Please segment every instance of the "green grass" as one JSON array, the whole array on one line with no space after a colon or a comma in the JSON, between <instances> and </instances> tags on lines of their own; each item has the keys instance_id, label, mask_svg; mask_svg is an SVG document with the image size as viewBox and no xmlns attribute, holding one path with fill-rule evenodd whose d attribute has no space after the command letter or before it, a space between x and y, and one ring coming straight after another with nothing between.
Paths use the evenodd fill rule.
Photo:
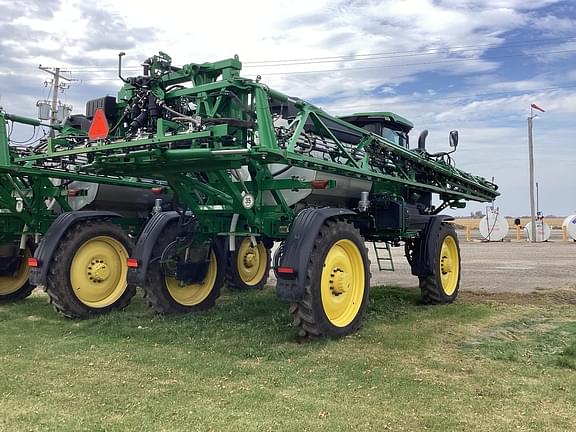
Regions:
<instances>
[{"instance_id":1,"label":"green grass","mask_svg":"<svg viewBox=\"0 0 576 432\"><path fill-rule=\"evenodd\" d=\"M127 430L150 431L347 431L424 430L445 431L576 430L576 308L564 305L537 301L512 304L478 296L465 296L456 304L443 307L424 307L417 304L417 291L377 287L372 293L364 328L353 336L336 341L298 343L285 304L276 299L272 288L259 292L224 293L215 309L203 314L172 317L153 316L138 296L126 311L84 321L70 321L55 315L43 294L36 294L23 302L0 306L0 431L108 431Z\"/></svg>"},{"instance_id":2,"label":"green grass","mask_svg":"<svg viewBox=\"0 0 576 432\"><path fill-rule=\"evenodd\" d=\"M571 321L565 317L539 311L514 320L505 322L495 328L490 329L476 339L467 341L463 344L464 348L476 353L498 360L507 360L528 365L551 366L555 365L576 370L576 320Z\"/></svg>"}]
</instances>

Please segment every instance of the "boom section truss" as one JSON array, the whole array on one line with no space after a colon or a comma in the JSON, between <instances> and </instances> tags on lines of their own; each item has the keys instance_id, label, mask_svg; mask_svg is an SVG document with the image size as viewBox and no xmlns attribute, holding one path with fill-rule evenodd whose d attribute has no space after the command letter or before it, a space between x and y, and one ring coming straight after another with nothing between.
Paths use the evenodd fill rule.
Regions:
<instances>
[{"instance_id":1,"label":"boom section truss","mask_svg":"<svg viewBox=\"0 0 576 432\"><path fill-rule=\"evenodd\" d=\"M49 139L46 152L16 157L13 164L28 169L44 169L50 162L74 160L76 175L113 177L134 176L168 181L178 200L199 219L199 227L207 233L227 233L230 229L230 215L239 214L251 233L263 233L276 238L286 236L294 208L286 202L282 192L320 188L338 188L338 179L319 184L308 178L277 178L270 167L275 165L304 168L338 176L371 181L373 192L405 197L408 193L437 193L444 206L462 206L461 200L492 201L498 194L496 186L488 181L455 168L450 162L396 144L380 136L330 115L316 106L273 90L260 83L240 77L241 64L237 58L214 63L190 64L176 69L165 59L154 58L150 67L151 75L129 79L118 95L118 117L122 120L135 98L148 97L163 114L151 118L136 131L120 120L106 140L93 141L61 133L57 138ZM189 106L194 106L194 115L174 115Z\"/></svg>"}]
</instances>

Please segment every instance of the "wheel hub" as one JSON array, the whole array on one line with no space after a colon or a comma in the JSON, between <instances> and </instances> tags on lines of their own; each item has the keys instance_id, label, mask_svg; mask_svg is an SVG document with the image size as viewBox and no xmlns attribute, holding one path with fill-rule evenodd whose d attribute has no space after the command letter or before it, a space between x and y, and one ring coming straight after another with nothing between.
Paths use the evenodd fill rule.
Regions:
<instances>
[{"instance_id":1,"label":"wheel hub","mask_svg":"<svg viewBox=\"0 0 576 432\"><path fill-rule=\"evenodd\" d=\"M447 258L449 257L443 256L441 260L441 270L443 274L447 274L453 271L451 260Z\"/></svg>"},{"instance_id":2,"label":"wheel hub","mask_svg":"<svg viewBox=\"0 0 576 432\"><path fill-rule=\"evenodd\" d=\"M331 273L330 284L330 288L333 295L338 296L344 293L348 290L350 286L350 282L346 272L339 268L337 268Z\"/></svg>"},{"instance_id":3,"label":"wheel hub","mask_svg":"<svg viewBox=\"0 0 576 432\"><path fill-rule=\"evenodd\" d=\"M326 253L320 278L320 286L322 306L326 317L334 327L346 327L352 323L361 307L365 291L365 268L361 251L354 241L347 239L340 239L331 246Z\"/></svg>"},{"instance_id":4,"label":"wheel hub","mask_svg":"<svg viewBox=\"0 0 576 432\"><path fill-rule=\"evenodd\" d=\"M244 266L248 268L257 267L258 263L258 259L256 255L253 250L251 250L245 254L244 259Z\"/></svg>"},{"instance_id":5,"label":"wheel hub","mask_svg":"<svg viewBox=\"0 0 576 432\"><path fill-rule=\"evenodd\" d=\"M453 235L446 235L442 243L440 254L439 266L440 286L445 295L453 295L458 287L460 271L459 255L457 241Z\"/></svg>"},{"instance_id":6,"label":"wheel hub","mask_svg":"<svg viewBox=\"0 0 576 432\"><path fill-rule=\"evenodd\" d=\"M97 283L101 283L110 277L110 269L106 263L102 260L92 260L88 268L88 275L90 280Z\"/></svg>"},{"instance_id":7,"label":"wheel hub","mask_svg":"<svg viewBox=\"0 0 576 432\"><path fill-rule=\"evenodd\" d=\"M252 240L247 237L240 242L234 260L236 264L236 269L239 285L245 287L254 287L259 285L265 276L268 268L267 259L267 251L264 245L260 240L257 244L252 244Z\"/></svg>"}]
</instances>

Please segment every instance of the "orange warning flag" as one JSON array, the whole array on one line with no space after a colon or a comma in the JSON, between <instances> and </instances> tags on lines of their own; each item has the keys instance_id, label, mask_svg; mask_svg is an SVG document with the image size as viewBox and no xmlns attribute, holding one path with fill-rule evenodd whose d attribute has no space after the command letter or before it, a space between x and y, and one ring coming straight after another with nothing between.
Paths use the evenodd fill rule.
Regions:
<instances>
[{"instance_id":1,"label":"orange warning flag","mask_svg":"<svg viewBox=\"0 0 576 432\"><path fill-rule=\"evenodd\" d=\"M95 112L91 125L88 132L88 136L91 141L103 139L107 137L109 132L109 125L103 110L99 107Z\"/></svg>"}]
</instances>

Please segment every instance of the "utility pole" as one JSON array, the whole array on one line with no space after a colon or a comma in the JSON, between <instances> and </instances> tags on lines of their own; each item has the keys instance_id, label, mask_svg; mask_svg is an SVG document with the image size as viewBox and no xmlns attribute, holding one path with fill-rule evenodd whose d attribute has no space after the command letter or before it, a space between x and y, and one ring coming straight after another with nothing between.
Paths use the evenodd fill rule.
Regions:
<instances>
[{"instance_id":1,"label":"utility pole","mask_svg":"<svg viewBox=\"0 0 576 432\"><path fill-rule=\"evenodd\" d=\"M538 192L538 182L536 182L536 215L540 214L540 203L539 205L540 198L539 200L540 195Z\"/></svg>"},{"instance_id":2,"label":"utility pole","mask_svg":"<svg viewBox=\"0 0 576 432\"><path fill-rule=\"evenodd\" d=\"M530 115L528 118L528 135L529 157L529 166L530 196L531 218L531 234L532 242L536 243L536 214L534 194L534 168L533 145L533 119L537 117L537 114L534 114L534 109L539 110L537 111L545 112L544 110L534 103L532 103L530 109Z\"/></svg>"},{"instance_id":3,"label":"utility pole","mask_svg":"<svg viewBox=\"0 0 576 432\"><path fill-rule=\"evenodd\" d=\"M48 67L44 67L40 64L38 68L52 75L52 91L51 108L50 125L52 126L57 123L58 95L58 90L63 90L67 88L65 83L61 83L60 80L69 82L73 80L64 76L62 76L62 72L66 72L57 67L53 69ZM55 134L55 130L51 128L50 133L50 137L54 138Z\"/></svg>"}]
</instances>

